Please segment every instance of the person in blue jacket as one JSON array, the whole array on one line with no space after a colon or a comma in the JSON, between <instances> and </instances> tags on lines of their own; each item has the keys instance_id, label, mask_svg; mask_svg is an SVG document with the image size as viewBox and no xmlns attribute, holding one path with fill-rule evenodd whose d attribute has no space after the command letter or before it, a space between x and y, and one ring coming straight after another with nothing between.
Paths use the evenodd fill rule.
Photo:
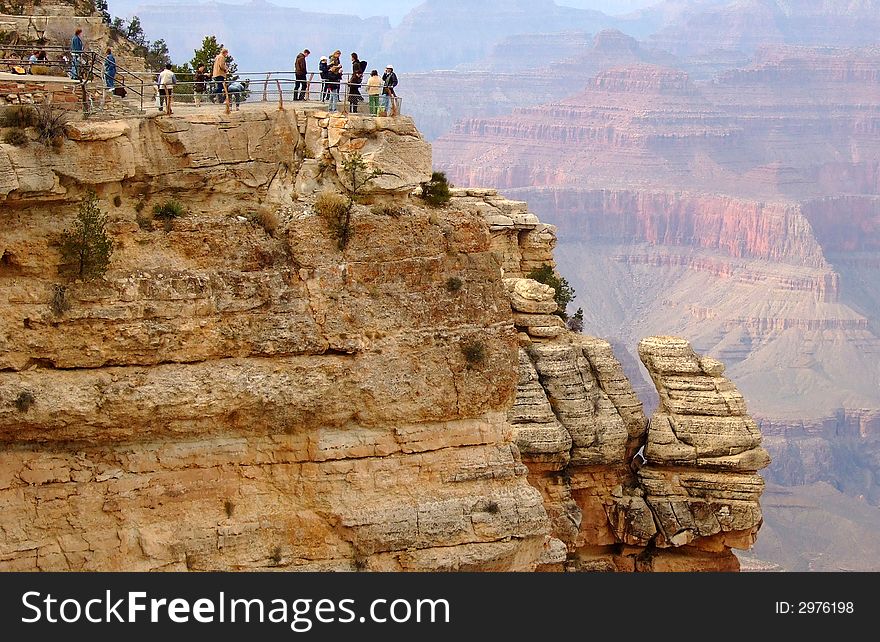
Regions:
<instances>
[{"instance_id":1,"label":"person in blue jacket","mask_svg":"<svg viewBox=\"0 0 880 642\"><path fill-rule=\"evenodd\" d=\"M84 44L82 38L82 28L77 28L71 42L71 78L75 80L79 80L79 75L82 55L84 51Z\"/></svg>"},{"instance_id":2,"label":"person in blue jacket","mask_svg":"<svg viewBox=\"0 0 880 642\"><path fill-rule=\"evenodd\" d=\"M104 79L106 88L112 92L115 86L115 78L117 70L117 66L115 57L112 52L111 48L107 48L104 64Z\"/></svg>"}]
</instances>

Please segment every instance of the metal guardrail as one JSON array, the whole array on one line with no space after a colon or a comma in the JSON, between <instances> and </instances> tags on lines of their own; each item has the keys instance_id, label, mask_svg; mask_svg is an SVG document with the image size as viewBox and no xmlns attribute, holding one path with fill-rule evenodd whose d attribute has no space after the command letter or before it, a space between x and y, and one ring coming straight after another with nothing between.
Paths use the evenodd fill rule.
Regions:
<instances>
[{"instance_id":1,"label":"metal guardrail","mask_svg":"<svg viewBox=\"0 0 880 642\"><path fill-rule=\"evenodd\" d=\"M284 110L284 102L301 102L319 105L326 105L328 110L365 115L401 115L403 99L398 95L385 100L381 94L371 107L366 84L351 84L351 74L344 74L338 85L338 90L333 88L337 83L328 83L316 77L317 73L313 74L305 81L298 80L288 72L253 72L237 73L237 82L247 87L242 91L229 90L232 82L228 81L220 87L212 78L200 84L190 80L180 81L180 73L174 89L172 101L187 104L218 104L217 98L221 97L219 104L227 104L228 108L248 103L265 102L278 102L280 109ZM155 75L137 74L143 79L148 79L158 91ZM197 92L196 87L200 88L204 84L205 92Z\"/></svg>"}]
</instances>

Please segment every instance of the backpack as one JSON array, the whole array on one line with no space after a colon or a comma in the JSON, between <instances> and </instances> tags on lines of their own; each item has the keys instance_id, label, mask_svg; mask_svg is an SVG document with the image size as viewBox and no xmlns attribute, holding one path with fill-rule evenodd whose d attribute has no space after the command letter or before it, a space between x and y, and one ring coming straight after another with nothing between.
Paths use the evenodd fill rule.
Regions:
<instances>
[{"instance_id":1,"label":"backpack","mask_svg":"<svg viewBox=\"0 0 880 642\"><path fill-rule=\"evenodd\" d=\"M361 74L365 74L367 67L367 61L363 60L361 61L360 62L360 70Z\"/></svg>"}]
</instances>

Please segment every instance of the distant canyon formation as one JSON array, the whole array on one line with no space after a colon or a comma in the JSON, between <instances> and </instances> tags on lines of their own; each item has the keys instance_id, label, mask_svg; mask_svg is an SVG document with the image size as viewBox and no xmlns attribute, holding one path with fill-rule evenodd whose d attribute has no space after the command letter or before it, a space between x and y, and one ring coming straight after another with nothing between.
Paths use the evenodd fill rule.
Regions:
<instances>
[{"instance_id":1,"label":"distant canyon formation","mask_svg":"<svg viewBox=\"0 0 880 642\"><path fill-rule=\"evenodd\" d=\"M438 161L457 185L490 184L527 201L542 218L560 227L559 265L577 289L589 330L631 344L633 338L665 330L690 338L698 350L724 360L761 421L775 464L768 473L770 480L788 484L828 481L851 494L880 503L880 160L880 53L875 49L764 48L751 65L719 72L712 80L696 80L679 68L641 63L599 71L579 93L500 117L462 119L434 144Z\"/></svg>"}]
</instances>

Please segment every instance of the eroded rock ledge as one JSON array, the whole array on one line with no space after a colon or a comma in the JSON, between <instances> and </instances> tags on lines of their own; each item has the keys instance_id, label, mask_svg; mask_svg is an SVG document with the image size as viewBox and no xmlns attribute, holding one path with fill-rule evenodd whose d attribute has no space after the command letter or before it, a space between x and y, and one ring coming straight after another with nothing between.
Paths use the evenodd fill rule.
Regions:
<instances>
[{"instance_id":1,"label":"eroded rock ledge","mask_svg":"<svg viewBox=\"0 0 880 642\"><path fill-rule=\"evenodd\" d=\"M660 406L650 422L607 341L570 333L555 312L554 290L525 277L536 264L551 264L556 229L524 218L490 219L495 251L503 263L515 325L520 332L519 377L516 401L508 414L531 484L540 489L553 526L553 540L544 553L541 570L666 571L731 571L740 567L731 549L748 549L753 545L762 520L759 500L765 484L757 472L771 463L756 423L748 416L744 399L724 374L724 366L716 360L697 356L687 341L669 336L645 339L639 347L639 354L660 395ZM518 204L502 206L517 211Z\"/></svg>"},{"instance_id":2,"label":"eroded rock ledge","mask_svg":"<svg viewBox=\"0 0 880 642\"><path fill-rule=\"evenodd\" d=\"M230 115L207 111L169 118L76 124L61 153L0 145L0 506L0 570L602 570L733 569L731 546L748 546L760 524L758 468L767 460L742 401L714 361L698 359L678 340L646 342L643 357L665 400L648 433L642 408L607 342L570 334L555 314L553 290L524 278L533 268L553 262L554 229L492 190L458 191L448 208L429 208L411 194L431 173L430 148L408 119L374 119L296 110L277 112L250 108ZM59 271L58 235L72 220L87 189L96 190L116 247L110 269L98 283L73 282ZM386 209L357 205L351 244L342 252L313 204L318 191L345 188L342 160L355 150L383 174L364 194ZM170 196L184 204L189 214L162 227L144 215ZM636 450L646 443L649 464L636 473L629 467ZM63 284L67 309L51 305ZM269 212L277 224L259 224Z\"/></svg>"}]
</instances>

